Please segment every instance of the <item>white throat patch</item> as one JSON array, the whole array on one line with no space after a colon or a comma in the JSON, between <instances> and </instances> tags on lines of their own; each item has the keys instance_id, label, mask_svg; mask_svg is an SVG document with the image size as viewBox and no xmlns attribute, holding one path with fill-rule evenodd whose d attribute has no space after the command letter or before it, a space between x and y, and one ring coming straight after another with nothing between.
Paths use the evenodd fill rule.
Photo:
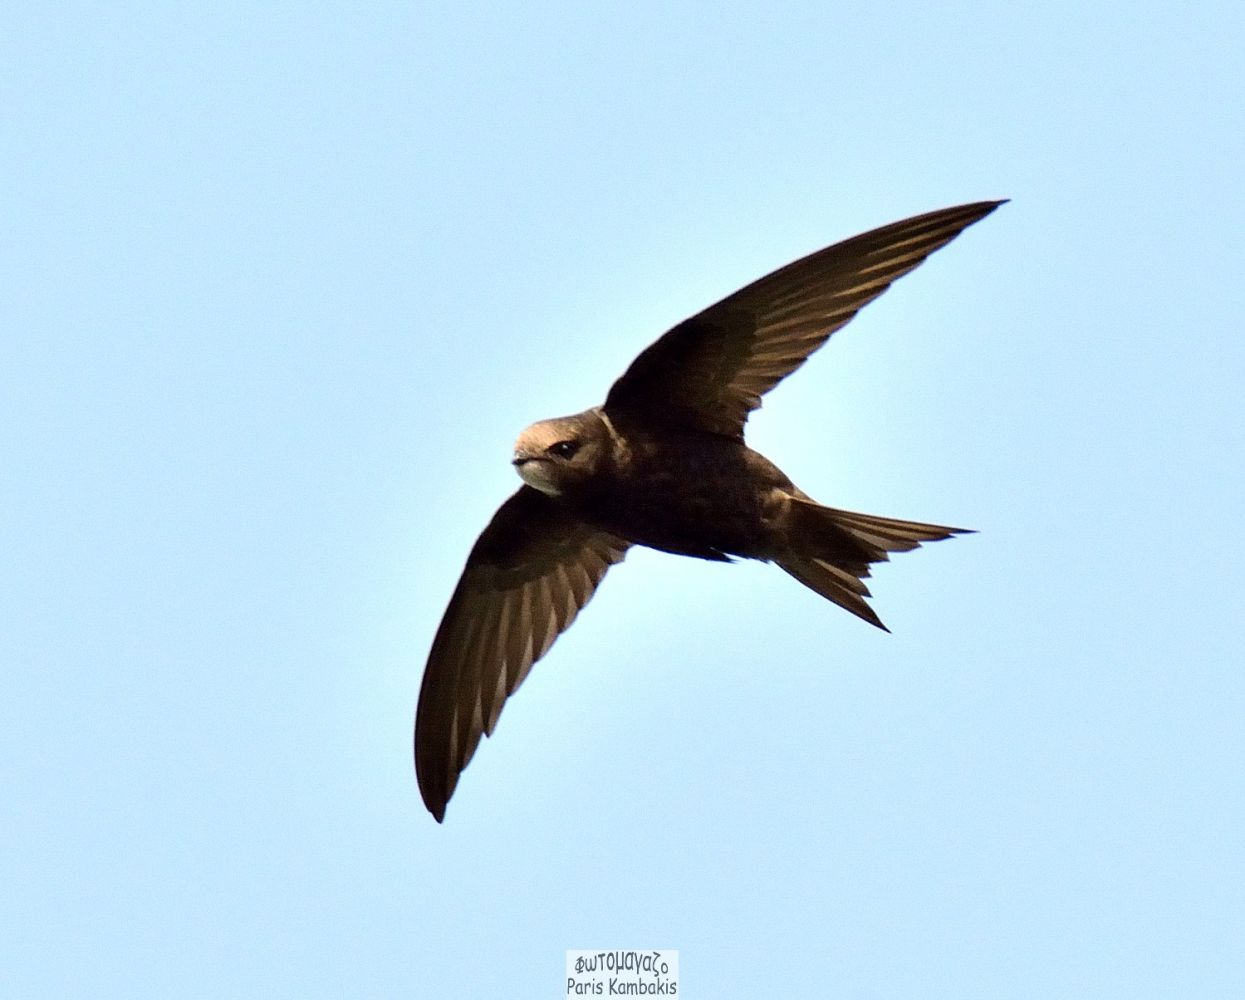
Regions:
<instances>
[{"instance_id":1,"label":"white throat patch","mask_svg":"<svg viewBox=\"0 0 1245 1000\"><path fill-rule=\"evenodd\" d=\"M531 459L516 468L520 477L530 486L547 495L556 496L561 492L553 482L549 474L551 470L551 462L539 459Z\"/></svg>"}]
</instances>

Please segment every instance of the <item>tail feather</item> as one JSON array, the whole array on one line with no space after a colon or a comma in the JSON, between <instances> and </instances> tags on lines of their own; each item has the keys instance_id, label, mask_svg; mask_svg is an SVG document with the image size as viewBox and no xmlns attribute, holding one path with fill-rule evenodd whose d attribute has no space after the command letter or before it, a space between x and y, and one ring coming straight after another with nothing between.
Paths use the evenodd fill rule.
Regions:
<instances>
[{"instance_id":1,"label":"tail feather","mask_svg":"<svg viewBox=\"0 0 1245 1000\"><path fill-rule=\"evenodd\" d=\"M827 562L815 559L792 556L778 560L779 566L804 585L866 621L885 631L890 631L864 599L870 593L858 577Z\"/></svg>"},{"instance_id":2,"label":"tail feather","mask_svg":"<svg viewBox=\"0 0 1245 1000\"><path fill-rule=\"evenodd\" d=\"M878 628L889 631L865 600L871 594L862 580L870 575L870 564L889 560L889 552L908 551L919 547L922 542L941 540L957 534L972 533L964 529L882 517L820 506L810 500L794 497L791 502L788 536L789 552L774 560L787 572L806 586Z\"/></svg>"}]
</instances>

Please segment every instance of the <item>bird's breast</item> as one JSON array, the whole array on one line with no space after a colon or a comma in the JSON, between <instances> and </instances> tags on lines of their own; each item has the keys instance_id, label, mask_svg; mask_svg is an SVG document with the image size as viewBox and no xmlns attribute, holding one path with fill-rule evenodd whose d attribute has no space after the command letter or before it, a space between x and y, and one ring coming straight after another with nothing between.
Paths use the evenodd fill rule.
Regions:
<instances>
[{"instance_id":1,"label":"bird's breast","mask_svg":"<svg viewBox=\"0 0 1245 1000\"><path fill-rule=\"evenodd\" d=\"M668 552L712 559L729 557L765 558L771 549L772 525L784 489L792 484L772 464L742 444L705 434L644 439L629 446L627 457L599 479L585 505L584 517L632 542Z\"/></svg>"}]
</instances>

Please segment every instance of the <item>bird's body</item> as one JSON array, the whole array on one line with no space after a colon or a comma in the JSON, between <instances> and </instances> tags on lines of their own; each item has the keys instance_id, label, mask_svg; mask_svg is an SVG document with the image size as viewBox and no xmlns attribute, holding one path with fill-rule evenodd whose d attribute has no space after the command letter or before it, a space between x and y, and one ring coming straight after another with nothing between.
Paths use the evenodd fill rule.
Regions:
<instances>
[{"instance_id":1,"label":"bird's body","mask_svg":"<svg viewBox=\"0 0 1245 1000\"><path fill-rule=\"evenodd\" d=\"M637 357L601 405L569 417L541 421L524 430L515 444L513 463L526 484L502 506L474 546L434 641L422 685L416 723L416 769L425 803L438 820L481 736L492 732L505 701L591 597L610 565L621 560L630 544L718 562L737 557L774 562L809 588L878 627L884 627L865 599L871 563L963 530L822 507L797 488L779 468L744 443L744 423L763 395L895 280L1001 203L981 202L916 217L844 241L772 273L672 329Z\"/></svg>"},{"instance_id":2,"label":"bird's body","mask_svg":"<svg viewBox=\"0 0 1245 1000\"><path fill-rule=\"evenodd\" d=\"M795 487L773 464L739 440L694 430L653 429L629 420L611 420L597 407L570 420L601 421L605 446L586 483L569 485L556 499L574 510L585 522L636 544L675 554L721 561L730 557L765 558L772 552L772 537L785 493Z\"/></svg>"}]
</instances>

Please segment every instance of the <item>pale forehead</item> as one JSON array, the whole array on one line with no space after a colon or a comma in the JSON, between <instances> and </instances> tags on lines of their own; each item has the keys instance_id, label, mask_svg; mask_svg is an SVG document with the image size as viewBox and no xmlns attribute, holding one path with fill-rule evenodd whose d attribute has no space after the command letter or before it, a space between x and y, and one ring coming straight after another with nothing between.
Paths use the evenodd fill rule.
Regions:
<instances>
[{"instance_id":1,"label":"pale forehead","mask_svg":"<svg viewBox=\"0 0 1245 1000\"><path fill-rule=\"evenodd\" d=\"M537 422L525 429L519 436L516 442L516 448L523 448L533 450L544 450L556 443L574 437L576 429L568 419L554 419Z\"/></svg>"}]
</instances>

